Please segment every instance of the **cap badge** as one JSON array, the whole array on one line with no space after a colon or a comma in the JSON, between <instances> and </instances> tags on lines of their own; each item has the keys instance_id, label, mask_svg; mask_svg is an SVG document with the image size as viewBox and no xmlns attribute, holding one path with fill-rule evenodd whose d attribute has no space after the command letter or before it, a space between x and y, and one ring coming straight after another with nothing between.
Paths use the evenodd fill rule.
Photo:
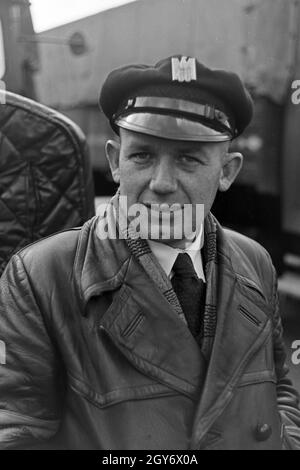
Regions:
<instances>
[{"instance_id":1,"label":"cap badge","mask_svg":"<svg viewBox=\"0 0 300 470\"><path fill-rule=\"evenodd\" d=\"M181 59L176 57L171 59L172 61L172 80L182 82L189 82L197 79L196 74L196 62L195 58L187 58L186 56L182 56Z\"/></svg>"}]
</instances>

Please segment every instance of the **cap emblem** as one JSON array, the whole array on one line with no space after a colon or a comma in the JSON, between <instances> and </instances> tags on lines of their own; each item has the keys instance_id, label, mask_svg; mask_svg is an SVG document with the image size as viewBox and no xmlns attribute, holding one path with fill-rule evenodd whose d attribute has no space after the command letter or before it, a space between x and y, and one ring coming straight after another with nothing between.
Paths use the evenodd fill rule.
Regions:
<instances>
[{"instance_id":1,"label":"cap emblem","mask_svg":"<svg viewBox=\"0 0 300 470\"><path fill-rule=\"evenodd\" d=\"M189 82L197 79L196 72L196 62L195 58L187 58L186 56L182 56L181 59L176 57L172 58L172 80L182 82Z\"/></svg>"}]
</instances>

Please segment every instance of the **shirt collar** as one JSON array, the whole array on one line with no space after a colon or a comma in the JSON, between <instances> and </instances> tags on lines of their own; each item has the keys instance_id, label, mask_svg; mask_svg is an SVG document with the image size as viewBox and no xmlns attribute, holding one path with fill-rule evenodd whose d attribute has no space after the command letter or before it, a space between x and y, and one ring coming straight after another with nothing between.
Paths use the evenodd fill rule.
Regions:
<instances>
[{"instance_id":1,"label":"shirt collar","mask_svg":"<svg viewBox=\"0 0 300 470\"><path fill-rule=\"evenodd\" d=\"M185 249L174 248L168 245L158 242L152 240L148 240L148 242L152 252L157 259L169 278L172 274L172 269L176 259L179 253L186 253L190 256L194 266L197 276L201 279L205 280L204 274L201 254L201 250L203 245L203 224L199 233L195 240L187 245Z\"/></svg>"}]
</instances>

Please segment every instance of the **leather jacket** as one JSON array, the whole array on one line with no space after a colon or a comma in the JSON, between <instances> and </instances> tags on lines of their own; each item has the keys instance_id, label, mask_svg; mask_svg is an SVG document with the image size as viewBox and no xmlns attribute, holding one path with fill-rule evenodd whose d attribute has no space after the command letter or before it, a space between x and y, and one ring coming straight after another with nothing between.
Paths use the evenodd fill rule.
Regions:
<instances>
[{"instance_id":1,"label":"leather jacket","mask_svg":"<svg viewBox=\"0 0 300 470\"><path fill-rule=\"evenodd\" d=\"M211 359L208 365L204 363L199 347L186 326L176 315L166 300L130 253L124 240L98 240L95 231L96 217L81 228L65 231L32 244L13 256L2 277L0 287L0 339L5 346L7 360L0 367L0 448L123 449L269 449L300 448L300 416L298 395L288 378L277 297L276 275L269 256L261 246L246 237L218 226L218 248L219 266L217 327Z\"/></svg>"}]
</instances>

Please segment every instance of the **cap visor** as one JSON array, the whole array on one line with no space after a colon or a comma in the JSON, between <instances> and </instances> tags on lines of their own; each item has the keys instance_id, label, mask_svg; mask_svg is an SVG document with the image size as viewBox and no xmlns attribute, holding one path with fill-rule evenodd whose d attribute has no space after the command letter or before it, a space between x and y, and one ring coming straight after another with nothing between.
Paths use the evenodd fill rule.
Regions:
<instances>
[{"instance_id":1,"label":"cap visor","mask_svg":"<svg viewBox=\"0 0 300 470\"><path fill-rule=\"evenodd\" d=\"M147 113L135 113L121 117L114 122L119 127L133 131L171 140L210 142L221 142L233 140L230 133L223 132L210 128L199 122L193 121L183 118L167 115Z\"/></svg>"}]
</instances>

